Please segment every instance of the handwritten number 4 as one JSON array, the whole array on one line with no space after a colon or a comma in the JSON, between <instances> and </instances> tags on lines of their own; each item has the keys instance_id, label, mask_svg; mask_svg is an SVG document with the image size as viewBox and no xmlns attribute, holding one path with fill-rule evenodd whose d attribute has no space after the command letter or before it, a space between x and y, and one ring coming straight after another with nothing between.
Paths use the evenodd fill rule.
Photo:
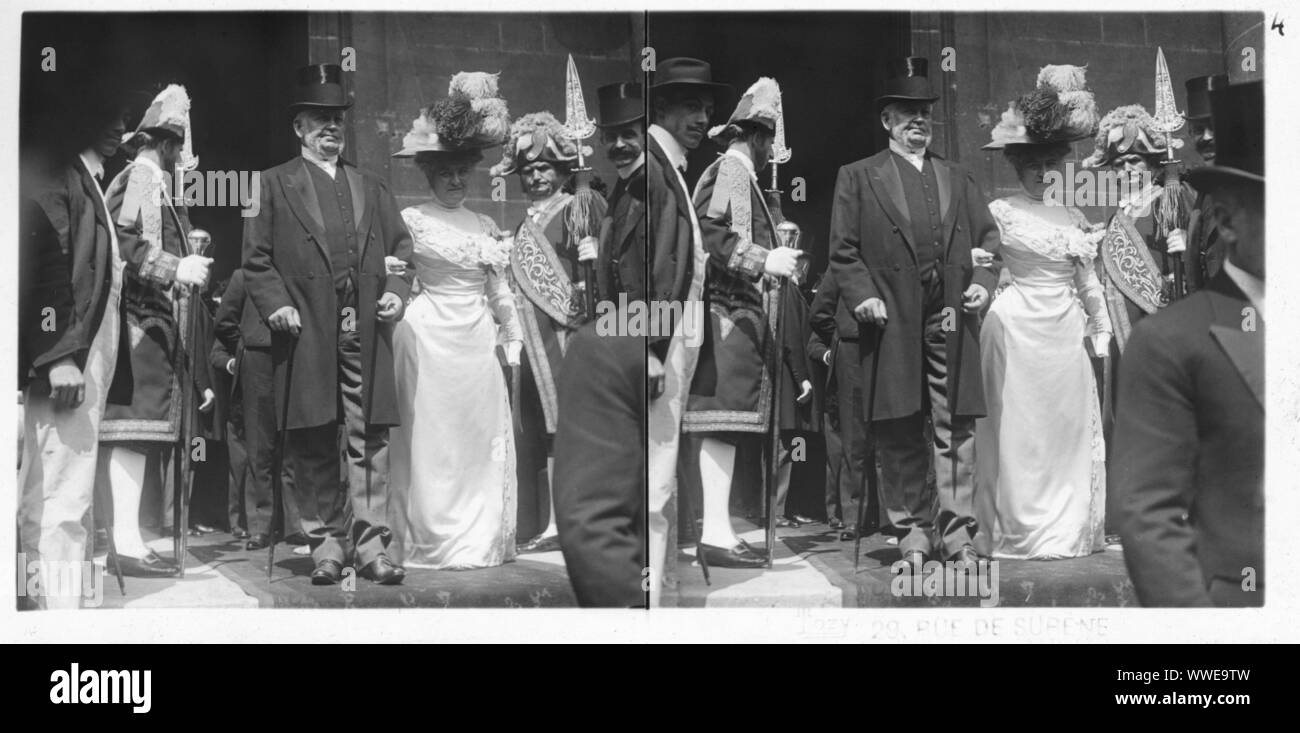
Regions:
<instances>
[{"instance_id":1,"label":"handwritten number 4","mask_svg":"<svg viewBox=\"0 0 1300 733\"><path fill-rule=\"evenodd\" d=\"M1276 15L1270 28L1272 30L1276 30L1280 36L1284 36L1284 23L1280 21L1280 17Z\"/></svg>"}]
</instances>

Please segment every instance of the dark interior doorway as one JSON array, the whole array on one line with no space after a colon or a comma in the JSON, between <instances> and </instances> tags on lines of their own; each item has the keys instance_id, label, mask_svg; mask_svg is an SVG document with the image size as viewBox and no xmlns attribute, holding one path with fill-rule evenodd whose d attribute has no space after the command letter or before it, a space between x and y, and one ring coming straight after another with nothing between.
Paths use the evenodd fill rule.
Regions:
<instances>
[{"instance_id":1,"label":"dark interior doorway","mask_svg":"<svg viewBox=\"0 0 1300 733\"><path fill-rule=\"evenodd\" d=\"M306 13L192 13L26 13L23 18L22 92L20 108L20 150L57 150L67 144L75 155L75 120L81 100L104 93L128 96L128 124L132 130L154 94L169 83L184 84L192 100L191 123L200 171L261 171L292 156L295 150L285 104L293 73L309 57ZM239 264L243 221L236 206L216 207L192 207L192 225L208 230L213 236L214 280L224 279ZM50 72L41 70L42 50L55 49L56 69ZM106 168L110 177L126 164L121 152Z\"/></svg>"}]
</instances>

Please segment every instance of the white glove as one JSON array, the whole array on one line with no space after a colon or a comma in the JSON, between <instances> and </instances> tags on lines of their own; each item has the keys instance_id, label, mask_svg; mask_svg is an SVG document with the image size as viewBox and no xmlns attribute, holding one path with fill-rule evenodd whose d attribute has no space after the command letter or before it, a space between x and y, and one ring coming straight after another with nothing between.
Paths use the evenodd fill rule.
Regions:
<instances>
[{"instance_id":1,"label":"white glove","mask_svg":"<svg viewBox=\"0 0 1300 733\"><path fill-rule=\"evenodd\" d=\"M229 375L235 375L235 367L236 361L234 358L230 358L227 363L225 368Z\"/></svg>"},{"instance_id":2,"label":"white glove","mask_svg":"<svg viewBox=\"0 0 1300 733\"><path fill-rule=\"evenodd\" d=\"M1092 340L1094 349L1094 354L1099 358L1107 357L1111 338L1111 334L1107 332L1102 332L1092 336Z\"/></svg>"},{"instance_id":3,"label":"white glove","mask_svg":"<svg viewBox=\"0 0 1300 733\"><path fill-rule=\"evenodd\" d=\"M801 394L796 399L796 403L803 404L807 402L811 399L813 392L813 386L810 381L805 379L801 384Z\"/></svg>"},{"instance_id":4,"label":"white glove","mask_svg":"<svg viewBox=\"0 0 1300 733\"><path fill-rule=\"evenodd\" d=\"M1170 231L1166 239L1167 252L1171 255L1181 253L1186 250L1185 233L1183 229L1175 229Z\"/></svg>"},{"instance_id":5,"label":"white glove","mask_svg":"<svg viewBox=\"0 0 1300 733\"><path fill-rule=\"evenodd\" d=\"M196 255L188 255L179 261L176 273L175 280L183 285L202 286L206 285L209 275L209 268L212 262L212 258Z\"/></svg>"},{"instance_id":6,"label":"white glove","mask_svg":"<svg viewBox=\"0 0 1300 733\"><path fill-rule=\"evenodd\" d=\"M406 270L406 262L394 256L385 256L384 261L387 275L394 275L401 276L405 274Z\"/></svg>"},{"instance_id":7,"label":"white glove","mask_svg":"<svg viewBox=\"0 0 1300 733\"><path fill-rule=\"evenodd\" d=\"M579 262L588 262L596 260L598 255L597 252L598 239L592 236L582 237L578 244L577 253Z\"/></svg>"},{"instance_id":8,"label":"white glove","mask_svg":"<svg viewBox=\"0 0 1300 733\"><path fill-rule=\"evenodd\" d=\"M801 251L793 248L783 247L777 247L770 251L764 263L764 269L766 274L778 277L790 277L794 275Z\"/></svg>"},{"instance_id":9,"label":"white glove","mask_svg":"<svg viewBox=\"0 0 1300 733\"><path fill-rule=\"evenodd\" d=\"M831 351L827 350L823 355L822 359L823 363L827 366L831 366Z\"/></svg>"},{"instance_id":10,"label":"white glove","mask_svg":"<svg viewBox=\"0 0 1300 733\"><path fill-rule=\"evenodd\" d=\"M514 367L520 366L521 360L522 341L518 340L510 340L504 346L505 354L507 365Z\"/></svg>"},{"instance_id":11,"label":"white glove","mask_svg":"<svg viewBox=\"0 0 1300 733\"><path fill-rule=\"evenodd\" d=\"M198 408L200 412L207 413L213 408L215 397L213 390L209 388L205 388L203 394L203 402Z\"/></svg>"}]
</instances>

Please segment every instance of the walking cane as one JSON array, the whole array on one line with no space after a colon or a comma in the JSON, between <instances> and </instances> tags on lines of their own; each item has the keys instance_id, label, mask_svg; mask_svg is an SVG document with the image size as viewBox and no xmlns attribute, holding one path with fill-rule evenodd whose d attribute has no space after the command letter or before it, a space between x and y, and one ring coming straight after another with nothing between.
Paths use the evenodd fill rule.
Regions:
<instances>
[{"instance_id":1,"label":"walking cane","mask_svg":"<svg viewBox=\"0 0 1300 733\"><path fill-rule=\"evenodd\" d=\"M854 551L854 571L857 572L860 560L860 548L862 537L862 529L865 524L866 507L869 503L869 497L878 495L879 491L876 461L876 438L873 421L876 397L876 387L878 382L880 349L883 338L883 326L875 326L876 337L872 359L872 372L868 395L868 405L865 425L867 441L866 469L867 473L867 494L860 493L856 525L854 529L855 540Z\"/></svg>"},{"instance_id":2,"label":"walking cane","mask_svg":"<svg viewBox=\"0 0 1300 733\"><path fill-rule=\"evenodd\" d=\"M186 314L186 326L188 338L188 347L182 345L178 366L178 396L181 402L181 422L174 465L173 508L174 550L180 578L184 578L187 554L190 488L193 477L193 468L190 451L193 439L195 420L192 391L194 387L192 355L197 341L197 308L203 307L198 286L188 286L189 305Z\"/></svg>"},{"instance_id":3,"label":"walking cane","mask_svg":"<svg viewBox=\"0 0 1300 733\"><path fill-rule=\"evenodd\" d=\"M774 290L774 312L775 318L774 339L774 363L771 370L772 388L772 400L770 412L771 428L771 439L765 479L766 497L766 517L765 538L767 553L767 567L772 568L775 551L776 523L777 476L779 472L780 448L780 420L781 388L784 376L783 372L784 324L782 316L785 278L777 278Z\"/></svg>"},{"instance_id":4,"label":"walking cane","mask_svg":"<svg viewBox=\"0 0 1300 733\"><path fill-rule=\"evenodd\" d=\"M124 578L119 559L113 534L114 520L109 520L106 529L108 548L108 559L112 564L121 595L125 596L125 589ZM104 515L111 516L111 497L105 503L104 487L97 481L94 489L95 501L101 502L101 506L109 507Z\"/></svg>"},{"instance_id":5,"label":"walking cane","mask_svg":"<svg viewBox=\"0 0 1300 733\"><path fill-rule=\"evenodd\" d=\"M298 336L291 333L289 337L289 352L286 367L284 394L284 404L281 410L277 443L272 479L272 515L268 542L267 577L268 583L272 578L277 537L277 530L283 521L283 494L282 477L288 432L287 425L293 371Z\"/></svg>"}]
</instances>

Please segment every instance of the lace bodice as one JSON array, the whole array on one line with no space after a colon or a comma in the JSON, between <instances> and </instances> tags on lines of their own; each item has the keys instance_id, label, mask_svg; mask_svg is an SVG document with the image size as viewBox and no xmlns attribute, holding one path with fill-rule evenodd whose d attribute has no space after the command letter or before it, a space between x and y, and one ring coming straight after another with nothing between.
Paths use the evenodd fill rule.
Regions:
<instances>
[{"instance_id":1,"label":"lace bodice","mask_svg":"<svg viewBox=\"0 0 1300 733\"><path fill-rule=\"evenodd\" d=\"M427 214L417 206L402 210L402 215L414 238L417 271L423 260L432 266L439 260L468 269L494 268L503 273L509 266L509 243L500 239L501 234L495 223L485 215L475 214L480 231L471 232L457 226L444 218Z\"/></svg>"},{"instance_id":2,"label":"lace bodice","mask_svg":"<svg viewBox=\"0 0 1300 733\"><path fill-rule=\"evenodd\" d=\"M450 216L458 216L462 221L471 219L460 212L448 212L448 216L431 215L417 206L402 210L402 216L413 236L413 260L419 293L416 297L486 299L507 340L518 340L522 338L513 296L509 289L508 276L511 240L502 238L499 229L489 217L474 212L472 220L476 222L479 231L468 231Z\"/></svg>"},{"instance_id":3,"label":"lace bodice","mask_svg":"<svg viewBox=\"0 0 1300 733\"><path fill-rule=\"evenodd\" d=\"M1079 297L1088 316L1092 333L1111 332L1111 325L1102 290L1093 265L1102 231L1095 231L1081 212L1072 206L1066 209L1070 225L1055 224L1002 198L989 203L990 211L998 225L1002 240L1001 256L1012 283L1025 287L1052 287L1067 288Z\"/></svg>"}]
</instances>

